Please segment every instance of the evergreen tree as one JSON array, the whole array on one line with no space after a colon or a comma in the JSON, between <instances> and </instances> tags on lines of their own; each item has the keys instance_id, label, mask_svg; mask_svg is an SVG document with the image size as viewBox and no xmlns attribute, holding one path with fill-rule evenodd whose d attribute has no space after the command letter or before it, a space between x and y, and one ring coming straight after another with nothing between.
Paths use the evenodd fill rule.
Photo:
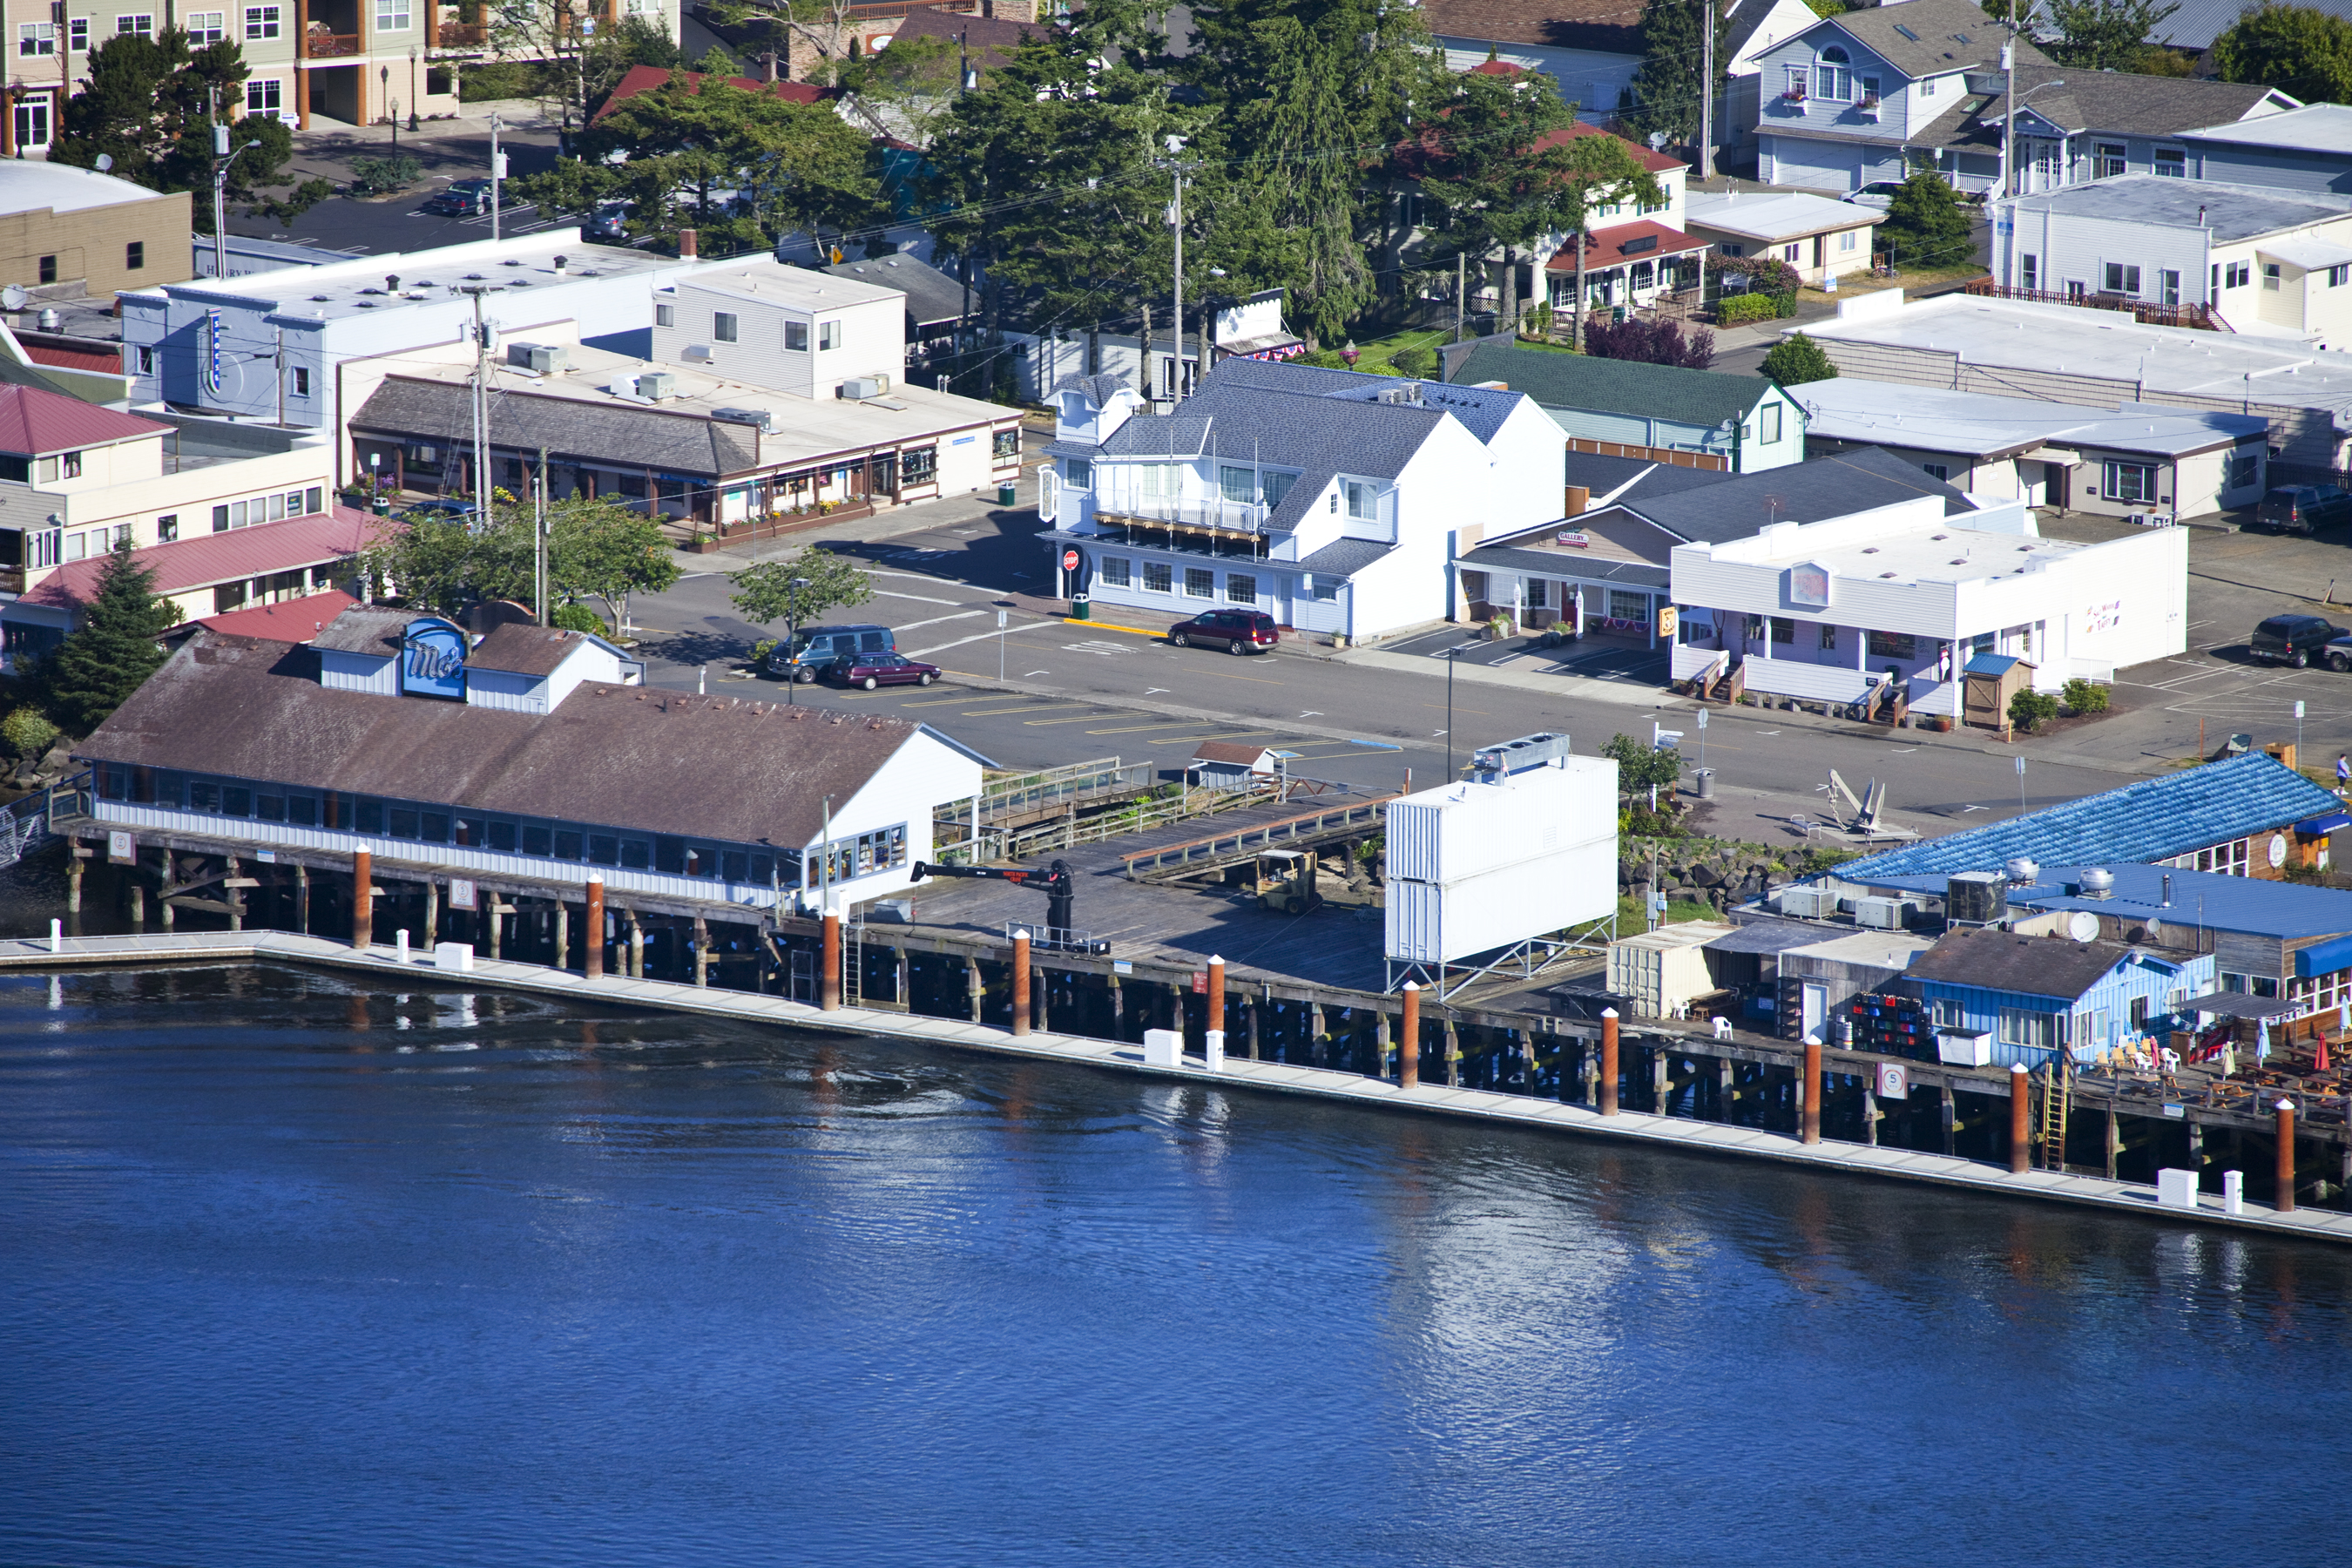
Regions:
<instances>
[{"instance_id":1,"label":"evergreen tree","mask_svg":"<svg viewBox=\"0 0 2352 1568\"><path fill-rule=\"evenodd\" d=\"M1702 94L1720 99L1726 79L1729 48L1727 22L1716 0L1656 0L1643 15L1644 60L1633 79L1641 102L1633 121L1646 132L1660 132L1677 143L1695 145L1701 125ZM1712 80L1702 84L1701 78L1706 61L1705 30L1711 11L1715 26Z\"/></svg>"},{"instance_id":2,"label":"evergreen tree","mask_svg":"<svg viewBox=\"0 0 2352 1568\"><path fill-rule=\"evenodd\" d=\"M1951 185L1931 170L1920 170L1910 175L1895 194L1878 229L1896 265L1925 268L1953 266L1967 262L1972 251L1973 216Z\"/></svg>"},{"instance_id":3,"label":"evergreen tree","mask_svg":"<svg viewBox=\"0 0 2352 1568\"><path fill-rule=\"evenodd\" d=\"M2307 101L2352 102L2352 22L2313 7L2265 4L2248 12L2215 39L2212 48L2214 65L2222 80L2273 86Z\"/></svg>"},{"instance_id":4,"label":"evergreen tree","mask_svg":"<svg viewBox=\"0 0 2352 1568\"><path fill-rule=\"evenodd\" d=\"M1762 374L1783 387L1835 378L1841 374L1818 342L1801 331L1785 338L1768 352L1762 362Z\"/></svg>"},{"instance_id":5,"label":"evergreen tree","mask_svg":"<svg viewBox=\"0 0 2352 1568\"><path fill-rule=\"evenodd\" d=\"M71 731L85 735L111 714L167 658L158 640L181 618L172 603L155 595L153 570L135 561L127 539L118 544L100 571L95 599L82 608L79 624L64 640L50 659L47 681L52 712Z\"/></svg>"}]
</instances>

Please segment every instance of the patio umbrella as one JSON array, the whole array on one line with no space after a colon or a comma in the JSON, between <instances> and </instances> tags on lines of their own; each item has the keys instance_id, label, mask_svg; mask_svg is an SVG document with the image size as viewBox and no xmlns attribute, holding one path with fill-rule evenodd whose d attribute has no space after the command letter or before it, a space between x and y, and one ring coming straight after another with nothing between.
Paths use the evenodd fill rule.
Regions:
<instances>
[{"instance_id":1,"label":"patio umbrella","mask_svg":"<svg viewBox=\"0 0 2352 1568\"><path fill-rule=\"evenodd\" d=\"M2270 1048L2270 1040L2266 1019L2259 1019L2258 1023L2257 1037L2257 1058L2258 1062L2266 1060Z\"/></svg>"},{"instance_id":2,"label":"patio umbrella","mask_svg":"<svg viewBox=\"0 0 2352 1568\"><path fill-rule=\"evenodd\" d=\"M2343 1031L2352 1034L2352 1002L2339 1004L2338 1028Z\"/></svg>"},{"instance_id":3,"label":"patio umbrella","mask_svg":"<svg viewBox=\"0 0 2352 1568\"><path fill-rule=\"evenodd\" d=\"M2327 1043L2325 1034L2317 1036L2315 1060L2315 1072L2325 1074L2331 1070Z\"/></svg>"}]
</instances>

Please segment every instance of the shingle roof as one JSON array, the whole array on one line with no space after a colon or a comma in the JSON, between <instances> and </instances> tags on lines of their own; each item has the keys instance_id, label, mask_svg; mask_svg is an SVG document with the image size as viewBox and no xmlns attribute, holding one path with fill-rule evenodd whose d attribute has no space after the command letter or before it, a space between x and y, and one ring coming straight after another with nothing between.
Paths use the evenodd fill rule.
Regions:
<instances>
[{"instance_id":1,"label":"shingle roof","mask_svg":"<svg viewBox=\"0 0 2352 1568\"><path fill-rule=\"evenodd\" d=\"M1123 389L1129 389L1132 385L1124 377L1108 373L1092 374L1074 374L1066 377L1053 388L1054 394L1073 390L1082 392L1099 408L1108 405L1111 397Z\"/></svg>"},{"instance_id":2,"label":"shingle roof","mask_svg":"<svg viewBox=\"0 0 2352 1568\"><path fill-rule=\"evenodd\" d=\"M467 654L467 665L495 671L534 676L550 675L574 648L591 639L588 634L524 623L506 623L492 629Z\"/></svg>"},{"instance_id":3,"label":"shingle roof","mask_svg":"<svg viewBox=\"0 0 2352 1568\"><path fill-rule=\"evenodd\" d=\"M2242 120L2278 89L2263 85L2090 70L2045 64L2020 67L2016 72L2021 120L2029 111L2068 132L2106 132L2123 134L2166 135ZM1979 112L1979 119L1990 120L2006 114L2006 95L1996 91Z\"/></svg>"},{"instance_id":4,"label":"shingle roof","mask_svg":"<svg viewBox=\"0 0 2352 1568\"><path fill-rule=\"evenodd\" d=\"M1324 546L1300 560L1298 565L1301 570L1318 574L1349 575L1391 553L1396 546L1362 540L1342 539Z\"/></svg>"},{"instance_id":5,"label":"shingle roof","mask_svg":"<svg viewBox=\"0 0 2352 1568\"><path fill-rule=\"evenodd\" d=\"M1976 510L1960 491L1878 447L1864 447L1752 474L1727 478L1714 485L1616 503L1690 542L1719 543L1752 536L1769 522L1815 522L1928 495L1942 498L1948 518Z\"/></svg>"},{"instance_id":6,"label":"shingle roof","mask_svg":"<svg viewBox=\"0 0 2352 1568\"><path fill-rule=\"evenodd\" d=\"M1633 0L1549 0L1547 4L1530 5L1522 0L1423 0L1420 9L1433 35L1486 41L1537 45L1621 54L1639 54L1643 51L1642 5Z\"/></svg>"},{"instance_id":7,"label":"shingle roof","mask_svg":"<svg viewBox=\"0 0 2352 1568\"><path fill-rule=\"evenodd\" d=\"M845 262L824 268L829 275L899 290L907 296L908 315L918 323L928 324L955 321L964 310L963 282L908 254ZM976 307L980 297L975 292L973 301Z\"/></svg>"},{"instance_id":8,"label":"shingle roof","mask_svg":"<svg viewBox=\"0 0 2352 1568\"><path fill-rule=\"evenodd\" d=\"M314 647L332 651L361 654L389 658L399 655L405 626L419 616L420 612L364 605L347 613L327 626L310 643Z\"/></svg>"},{"instance_id":9,"label":"shingle roof","mask_svg":"<svg viewBox=\"0 0 2352 1568\"><path fill-rule=\"evenodd\" d=\"M2341 805L2331 793L2264 754L2252 753L2145 780L2030 814L1851 862L1838 872L1841 879L1998 869L2012 858L2022 857L2049 864L2081 865L2158 861L2308 817Z\"/></svg>"},{"instance_id":10,"label":"shingle roof","mask_svg":"<svg viewBox=\"0 0 2352 1568\"><path fill-rule=\"evenodd\" d=\"M1826 20L1825 25L1843 31L1911 79L1956 72L1967 68L1997 64L2009 33L2005 24L1992 20L1974 0L1906 0L1901 4L1848 12ZM2016 55L2019 64L2048 64L2048 59L2026 38L2019 38Z\"/></svg>"},{"instance_id":11,"label":"shingle roof","mask_svg":"<svg viewBox=\"0 0 2352 1568\"><path fill-rule=\"evenodd\" d=\"M1517 348L1486 341L1456 363L1448 378L1457 384L1497 381L1548 408L1583 409L1671 419L1693 425L1715 425L1728 417L1745 418L1774 387L1766 378Z\"/></svg>"},{"instance_id":12,"label":"shingle roof","mask_svg":"<svg viewBox=\"0 0 2352 1568\"><path fill-rule=\"evenodd\" d=\"M1564 484L1583 486L1590 491L1589 507L1592 509L1649 496L1660 496L1723 481L1735 476L1727 469L1685 468L1639 458L1631 458L1570 451L1564 456Z\"/></svg>"},{"instance_id":13,"label":"shingle roof","mask_svg":"<svg viewBox=\"0 0 2352 1568\"><path fill-rule=\"evenodd\" d=\"M2158 956L2112 942L2076 942L2051 936L2021 936L1990 928L1964 928L1948 931L1911 961L1907 977L2036 995L2071 999L2083 995L2117 965L2134 958L2175 967Z\"/></svg>"},{"instance_id":14,"label":"shingle roof","mask_svg":"<svg viewBox=\"0 0 2352 1568\"><path fill-rule=\"evenodd\" d=\"M155 571L158 594L172 595L212 584L339 561L367 547L378 521L370 513L337 504L331 512L189 538L134 550L133 560ZM64 606L91 602L105 556L63 565L24 595L26 604Z\"/></svg>"},{"instance_id":15,"label":"shingle roof","mask_svg":"<svg viewBox=\"0 0 2352 1568\"><path fill-rule=\"evenodd\" d=\"M2200 52L2210 47L2217 37L2235 25L2249 8L2247 0L2183 0L2154 27L2147 41ZM2341 19L2352 20L2352 0L2297 0L2298 8L2310 8Z\"/></svg>"},{"instance_id":16,"label":"shingle roof","mask_svg":"<svg viewBox=\"0 0 2352 1568\"><path fill-rule=\"evenodd\" d=\"M758 468L755 427L711 419L698 413L672 413L620 403L605 405L568 397L539 396L502 388L489 402L492 444L523 451L543 447L558 458L589 458L604 462L625 462L666 472L719 478ZM355 429L471 446L472 393L465 384L394 377L385 380L351 420Z\"/></svg>"},{"instance_id":17,"label":"shingle roof","mask_svg":"<svg viewBox=\"0 0 2352 1568\"><path fill-rule=\"evenodd\" d=\"M1671 567L1517 547L1505 544L1479 546L1463 554L1462 563L1474 568L1507 570L1549 578L1593 582L1612 582L1649 588L1671 587Z\"/></svg>"},{"instance_id":18,"label":"shingle roof","mask_svg":"<svg viewBox=\"0 0 2352 1568\"><path fill-rule=\"evenodd\" d=\"M29 457L83 448L169 431L168 425L92 405L79 399L29 385L0 384L0 452Z\"/></svg>"},{"instance_id":19,"label":"shingle roof","mask_svg":"<svg viewBox=\"0 0 2352 1568\"><path fill-rule=\"evenodd\" d=\"M682 836L798 847L820 835L824 798L846 799L924 727L877 714L795 707L627 687L582 685L550 715L321 688L314 652L280 642L198 633L75 751L79 757L618 826Z\"/></svg>"}]
</instances>

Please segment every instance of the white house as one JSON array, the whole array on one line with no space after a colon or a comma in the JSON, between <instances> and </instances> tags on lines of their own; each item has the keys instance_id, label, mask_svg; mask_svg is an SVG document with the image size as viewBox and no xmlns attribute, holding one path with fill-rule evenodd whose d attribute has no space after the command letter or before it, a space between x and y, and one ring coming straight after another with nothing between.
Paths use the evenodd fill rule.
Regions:
<instances>
[{"instance_id":1,"label":"white house","mask_svg":"<svg viewBox=\"0 0 2352 1568\"><path fill-rule=\"evenodd\" d=\"M907 295L887 286L759 258L682 275L661 283L654 297L651 360L698 367L733 381L755 384L808 400L876 395L891 392L905 374Z\"/></svg>"},{"instance_id":2,"label":"white house","mask_svg":"<svg viewBox=\"0 0 2352 1568\"><path fill-rule=\"evenodd\" d=\"M1960 716L1960 667L1979 653L2014 657L2033 667L2035 689L2053 692L2074 677L2109 679L2118 668L2179 653L2186 646L2187 534L2167 528L2095 544L2039 538L2021 505L1962 519L1947 516L1941 501L1924 498L1818 522L1771 524L1745 540L1678 545L1672 553L1672 589L1682 626L1672 661L1675 679L1690 679L1724 664L1743 669L1748 691L1840 705L1860 701L1882 680L1906 686L1914 711Z\"/></svg>"},{"instance_id":3,"label":"white house","mask_svg":"<svg viewBox=\"0 0 2352 1568\"><path fill-rule=\"evenodd\" d=\"M1871 208L1802 193L1726 194L1696 195L1687 204L1685 226L1694 237L1713 245L1725 256L1770 258L1796 268L1803 281L1813 284L1869 268L1873 261L1872 231L1880 216Z\"/></svg>"},{"instance_id":4,"label":"white house","mask_svg":"<svg viewBox=\"0 0 2352 1568\"><path fill-rule=\"evenodd\" d=\"M1089 592L1094 601L1185 616L1223 605L1258 607L1281 624L1351 641L1377 637L1447 615L1448 571L1461 531L1475 526L1515 531L1561 515L1563 437L1544 409L1522 394L1234 358L1215 367L1198 394L1166 415L1145 415L1134 387L1112 377L1072 378L1056 394L1056 432L1042 478L1040 515L1062 586ZM1061 561L1071 551L1079 558L1073 580Z\"/></svg>"}]
</instances>

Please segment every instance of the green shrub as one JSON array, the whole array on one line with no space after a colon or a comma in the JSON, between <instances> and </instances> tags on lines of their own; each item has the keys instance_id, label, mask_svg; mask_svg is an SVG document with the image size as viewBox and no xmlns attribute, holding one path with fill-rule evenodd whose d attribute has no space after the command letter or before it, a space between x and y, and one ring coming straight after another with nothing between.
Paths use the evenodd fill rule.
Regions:
<instances>
[{"instance_id":1,"label":"green shrub","mask_svg":"<svg viewBox=\"0 0 2352 1568\"><path fill-rule=\"evenodd\" d=\"M1780 313L1779 303L1772 295L1751 292L1724 297L1717 307L1717 325L1727 327L1777 318Z\"/></svg>"},{"instance_id":2,"label":"green shrub","mask_svg":"<svg viewBox=\"0 0 2352 1568\"><path fill-rule=\"evenodd\" d=\"M2009 718L2020 729L2031 731L2041 722L2055 717L2060 710L2057 699L2028 689L2021 689L2013 695L2008 710Z\"/></svg>"},{"instance_id":3,"label":"green shrub","mask_svg":"<svg viewBox=\"0 0 2352 1568\"><path fill-rule=\"evenodd\" d=\"M541 96L549 89L549 68L541 61L507 61L469 65L463 70L460 79L461 102L475 102Z\"/></svg>"},{"instance_id":4,"label":"green shrub","mask_svg":"<svg viewBox=\"0 0 2352 1568\"><path fill-rule=\"evenodd\" d=\"M1439 364L1439 355L1433 348L1423 345L1403 349L1391 355L1391 363L1399 375L1419 379L1430 379L1436 375Z\"/></svg>"},{"instance_id":5,"label":"green shrub","mask_svg":"<svg viewBox=\"0 0 2352 1568\"><path fill-rule=\"evenodd\" d=\"M0 738L19 758L33 759L42 755L58 738L60 731L37 710L26 706L12 711L0 723Z\"/></svg>"},{"instance_id":6,"label":"green shrub","mask_svg":"<svg viewBox=\"0 0 2352 1568\"><path fill-rule=\"evenodd\" d=\"M2063 699L2067 709L2077 715L2087 715L2105 712L2109 708L2110 694L2107 689L2086 679L2075 678L2065 682L2063 690Z\"/></svg>"},{"instance_id":7,"label":"green shrub","mask_svg":"<svg viewBox=\"0 0 2352 1568\"><path fill-rule=\"evenodd\" d=\"M1343 370L1349 368L1348 363L1338 350L1318 349L1297 356L1290 363L1320 368L1339 369Z\"/></svg>"},{"instance_id":8,"label":"green shrub","mask_svg":"<svg viewBox=\"0 0 2352 1568\"><path fill-rule=\"evenodd\" d=\"M609 635L609 628L601 616L588 606L576 603L568 603L555 608L550 619L554 627L601 636Z\"/></svg>"},{"instance_id":9,"label":"green shrub","mask_svg":"<svg viewBox=\"0 0 2352 1568\"><path fill-rule=\"evenodd\" d=\"M400 190L415 182L421 175L421 164L416 158L404 153L394 157L358 156L352 161L352 189L355 194L377 194Z\"/></svg>"}]
</instances>

